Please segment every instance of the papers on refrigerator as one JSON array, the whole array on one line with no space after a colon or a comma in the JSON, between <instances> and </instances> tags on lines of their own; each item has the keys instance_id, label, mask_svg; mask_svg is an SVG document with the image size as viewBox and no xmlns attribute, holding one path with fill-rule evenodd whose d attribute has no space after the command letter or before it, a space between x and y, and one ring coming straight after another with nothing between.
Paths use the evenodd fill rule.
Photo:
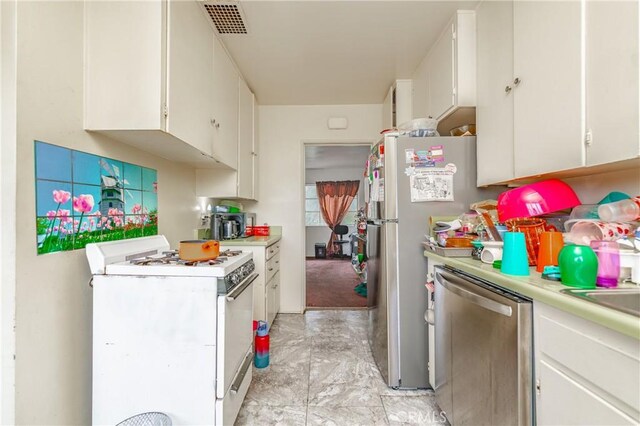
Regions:
<instances>
[{"instance_id":1,"label":"papers on refrigerator","mask_svg":"<svg viewBox=\"0 0 640 426\"><path fill-rule=\"evenodd\" d=\"M411 202L442 201L454 201L454 196L453 177L454 171L450 168L440 168L432 167L430 168L416 168L413 174L409 176L411 195Z\"/></svg>"}]
</instances>

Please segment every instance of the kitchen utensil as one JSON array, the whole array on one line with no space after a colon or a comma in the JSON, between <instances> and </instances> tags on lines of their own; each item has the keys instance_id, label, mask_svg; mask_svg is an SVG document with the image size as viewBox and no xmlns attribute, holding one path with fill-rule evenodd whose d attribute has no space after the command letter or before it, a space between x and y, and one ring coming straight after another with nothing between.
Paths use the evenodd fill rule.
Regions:
<instances>
[{"instance_id":1,"label":"kitchen utensil","mask_svg":"<svg viewBox=\"0 0 640 426\"><path fill-rule=\"evenodd\" d=\"M632 235L634 229L634 225L626 223L597 221L580 220L573 222L568 220L564 226L569 229L567 239L572 242L578 244L590 244L591 241L596 240L614 241L624 237Z\"/></svg>"},{"instance_id":2,"label":"kitchen utensil","mask_svg":"<svg viewBox=\"0 0 640 426\"><path fill-rule=\"evenodd\" d=\"M485 221L487 226L487 228L491 236L494 241L502 241L502 238L500 234L496 228L490 216L487 212L482 212L481 214Z\"/></svg>"},{"instance_id":3,"label":"kitchen utensil","mask_svg":"<svg viewBox=\"0 0 640 426\"><path fill-rule=\"evenodd\" d=\"M551 232L545 231L540 234L540 243L537 261L536 271L541 273L549 266L558 266L558 256L564 245L562 233L558 232Z\"/></svg>"},{"instance_id":4,"label":"kitchen utensil","mask_svg":"<svg viewBox=\"0 0 640 426\"><path fill-rule=\"evenodd\" d=\"M502 258L501 271L502 272L509 275L524 276L529 275L529 264L527 255L527 251L525 239L525 234L521 232L506 232L504 236L504 246Z\"/></svg>"},{"instance_id":5,"label":"kitchen utensil","mask_svg":"<svg viewBox=\"0 0 640 426\"><path fill-rule=\"evenodd\" d=\"M537 216L562 210L575 207L581 203L574 191L569 185L557 179L551 179L527 185L504 192L499 195L497 208L500 222L502 222L512 218Z\"/></svg>"},{"instance_id":6,"label":"kitchen utensil","mask_svg":"<svg viewBox=\"0 0 640 426\"><path fill-rule=\"evenodd\" d=\"M565 285L573 287L586 288L588 289L596 287L596 280L598 265L598 260L596 254L589 246L583 245L567 245L559 252L559 263L561 275L561 282Z\"/></svg>"},{"instance_id":7,"label":"kitchen utensil","mask_svg":"<svg viewBox=\"0 0 640 426\"><path fill-rule=\"evenodd\" d=\"M621 192L613 191L608 194L601 200L597 203L598 205L610 203L622 200L631 198L630 196L626 194Z\"/></svg>"},{"instance_id":8,"label":"kitchen utensil","mask_svg":"<svg viewBox=\"0 0 640 426\"><path fill-rule=\"evenodd\" d=\"M592 219L599 220L600 218L598 211L598 204L587 204L585 205L581 205L574 207L569 216L569 220L578 219Z\"/></svg>"},{"instance_id":9,"label":"kitchen utensil","mask_svg":"<svg viewBox=\"0 0 640 426\"><path fill-rule=\"evenodd\" d=\"M634 198L600 205L598 208L599 217L604 221L613 222L627 222L640 220L640 196Z\"/></svg>"},{"instance_id":10,"label":"kitchen utensil","mask_svg":"<svg viewBox=\"0 0 640 426\"><path fill-rule=\"evenodd\" d=\"M179 243L179 258L186 261L202 261L216 259L219 255L219 242L215 240L186 240Z\"/></svg>"},{"instance_id":11,"label":"kitchen utensil","mask_svg":"<svg viewBox=\"0 0 640 426\"><path fill-rule=\"evenodd\" d=\"M535 266L537 263L538 252L540 243L539 235L544 231L551 230L543 219L537 218L515 218L507 220L505 223L510 231L524 232L527 248L528 260L530 265Z\"/></svg>"},{"instance_id":12,"label":"kitchen utensil","mask_svg":"<svg viewBox=\"0 0 640 426\"><path fill-rule=\"evenodd\" d=\"M591 241L590 247L593 249L596 254L598 261L596 284L599 287L617 287L618 280L620 275L620 256L618 243L611 241Z\"/></svg>"},{"instance_id":13,"label":"kitchen utensil","mask_svg":"<svg viewBox=\"0 0 640 426\"><path fill-rule=\"evenodd\" d=\"M480 256L480 260L484 263L491 264L497 260L501 260L503 255L503 251L502 247L485 247L482 251Z\"/></svg>"}]
</instances>

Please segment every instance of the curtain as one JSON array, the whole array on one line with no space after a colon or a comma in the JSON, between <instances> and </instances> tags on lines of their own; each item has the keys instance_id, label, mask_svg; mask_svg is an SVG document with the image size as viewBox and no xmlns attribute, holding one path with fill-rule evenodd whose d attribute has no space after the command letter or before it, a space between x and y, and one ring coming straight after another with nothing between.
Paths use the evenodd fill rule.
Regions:
<instances>
[{"instance_id":1,"label":"curtain","mask_svg":"<svg viewBox=\"0 0 640 426\"><path fill-rule=\"evenodd\" d=\"M335 226L341 223L358 191L359 187L359 181L327 181L325 182L316 182L316 186L321 214L324 220L332 231L330 238L327 244L327 254L330 255L336 251L333 242L336 241L337 237L334 231Z\"/></svg>"}]
</instances>

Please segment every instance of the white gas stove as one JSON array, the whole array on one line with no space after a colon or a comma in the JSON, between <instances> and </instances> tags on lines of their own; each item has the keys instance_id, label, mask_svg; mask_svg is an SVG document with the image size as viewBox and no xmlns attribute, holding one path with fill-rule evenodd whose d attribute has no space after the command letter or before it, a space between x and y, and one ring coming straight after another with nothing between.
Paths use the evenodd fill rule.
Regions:
<instances>
[{"instance_id":1,"label":"white gas stove","mask_svg":"<svg viewBox=\"0 0 640 426\"><path fill-rule=\"evenodd\" d=\"M171 251L164 235L88 245L86 251L93 277L93 424L114 424L140 412L159 411L169 414L174 424L233 424L251 381L252 341L253 281L257 278L251 252L226 251L213 261L187 262L180 260L175 251Z\"/></svg>"}]
</instances>

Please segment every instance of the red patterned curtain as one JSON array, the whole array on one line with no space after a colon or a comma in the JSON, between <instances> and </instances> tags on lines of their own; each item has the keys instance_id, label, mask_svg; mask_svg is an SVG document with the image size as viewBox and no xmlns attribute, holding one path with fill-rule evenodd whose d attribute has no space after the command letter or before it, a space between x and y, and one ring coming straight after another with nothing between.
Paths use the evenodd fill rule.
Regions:
<instances>
[{"instance_id":1,"label":"red patterned curtain","mask_svg":"<svg viewBox=\"0 0 640 426\"><path fill-rule=\"evenodd\" d=\"M323 218L332 231L330 238L327 244L327 254L330 255L336 251L333 242L338 238L333 231L336 225L339 225L348 211L350 205L357 194L359 187L359 181L327 181L325 182L316 182L316 185L320 210Z\"/></svg>"}]
</instances>

